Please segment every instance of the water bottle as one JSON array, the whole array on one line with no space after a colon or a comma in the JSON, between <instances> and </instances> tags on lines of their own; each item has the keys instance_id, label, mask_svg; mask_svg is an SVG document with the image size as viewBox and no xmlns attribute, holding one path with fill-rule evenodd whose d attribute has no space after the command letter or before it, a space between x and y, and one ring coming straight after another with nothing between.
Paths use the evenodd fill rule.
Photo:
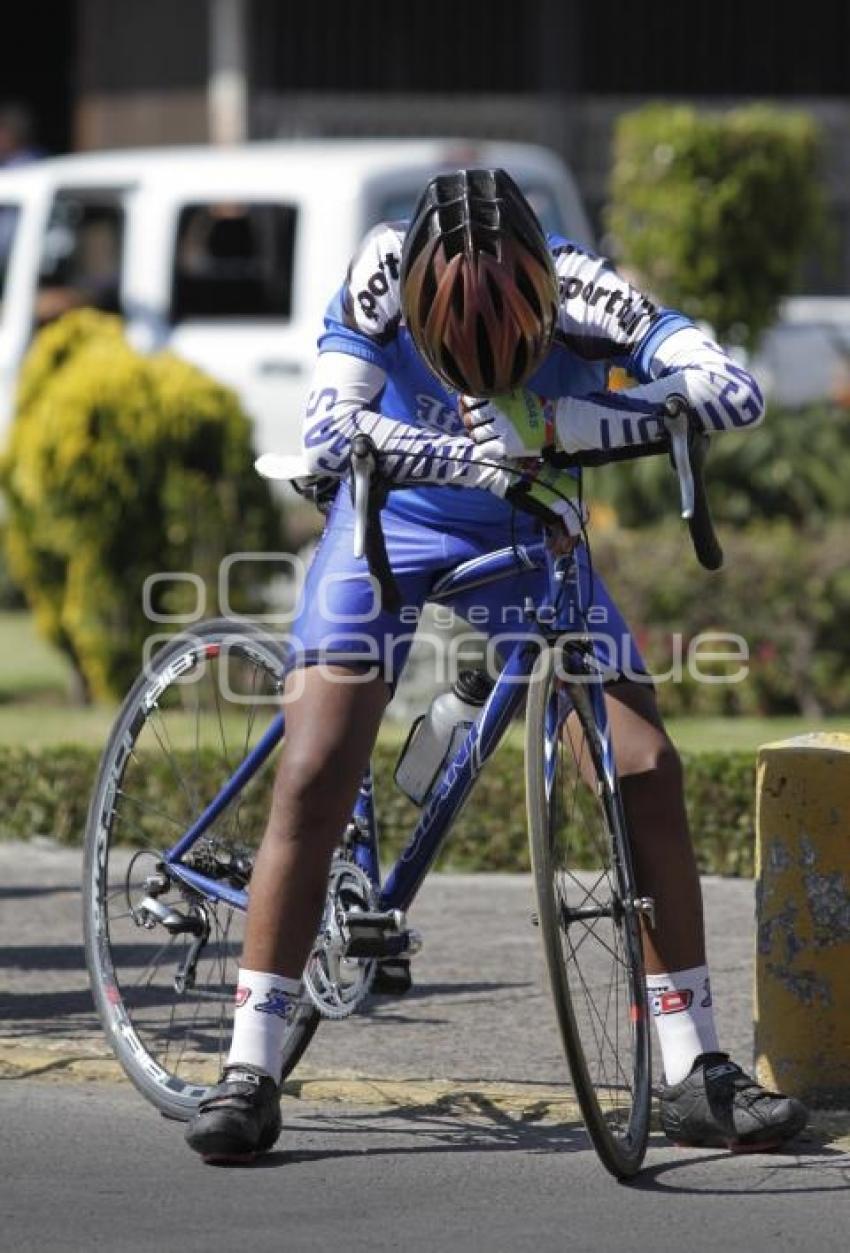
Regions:
<instances>
[{"instance_id":1,"label":"water bottle","mask_svg":"<svg viewBox=\"0 0 850 1253\"><path fill-rule=\"evenodd\" d=\"M480 670L465 670L460 672L453 687L435 698L427 712L415 721L399 757L394 775L397 786L417 805L423 805L440 777L442 769L454 756L494 685L485 672Z\"/></svg>"}]
</instances>

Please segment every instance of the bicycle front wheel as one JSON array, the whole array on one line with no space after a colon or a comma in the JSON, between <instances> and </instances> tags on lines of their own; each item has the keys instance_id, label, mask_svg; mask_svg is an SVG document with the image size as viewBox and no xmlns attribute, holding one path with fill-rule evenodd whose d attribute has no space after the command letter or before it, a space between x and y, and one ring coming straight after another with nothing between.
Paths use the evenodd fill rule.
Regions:
<instances>
[{"instance_id":1,"label":"bicycle front wheel","mask_svg":"<svg viewBox=\"0 0 850 1253\"><path fill-rule=\"evenodd\" d=\"M163 856L202 813L279 712L284 660L278 643L251 625L216 621L200 624L156 654L125 700L102 758L87 821L84 870L84 925L86 958L94 1000L110 1045L134 1085L167 1116L188 1120L218 1076L229 1048L244 921L243 912L170 876ZM274 760L270 757L181 860L185 866L237 890L249 887L255 852L266 824ZM283 1076L291 1071L314 1034L320 1015L302 1006L285 1039Z\"/></svg>"},{"instance_id":2,"label":"bicycle front wheel","mask_svg":"<svg viewBox=\"0 0 850 1253\"><path fill-rule=\"evenodd\" d=\"M648 1138L651 1097L650 1040L637 899L628 840L621 804L604 771L601 743L587 684L556 673L557 650L548 648L541 654L529 691L526 734L526 775L529 834L540 927L556 1013L578 1103L588 1132L604 1166L619 1179L634 1175L642 1163Z\"/></svg>"}]
</instances>

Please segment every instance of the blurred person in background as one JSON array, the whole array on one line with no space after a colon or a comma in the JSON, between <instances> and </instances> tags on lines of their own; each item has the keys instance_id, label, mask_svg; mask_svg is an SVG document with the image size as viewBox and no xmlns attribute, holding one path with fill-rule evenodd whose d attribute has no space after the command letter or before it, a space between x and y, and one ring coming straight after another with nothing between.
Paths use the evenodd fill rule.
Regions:
<instances>
[{"instance_id":1,"label":"blurred person in background","mask_svg":"<svg viewBox=\"0 0 850 1253\"><path fill-rule=\"evenodd\" d=\"M30 110L18 103L11 102L0 105L0 168L11 168L37 160L44 154L33 142L33 125Z\"/></svg>"},{"instance_id":2,"label":"blurred person in background","mask_svg":"<svg viewBox=\"0 0 850 1253\"><path fill-rule=\"evenodd\" d=\"M0 169L9 169L35 161L43 154L32 143L32 121L30 111L24 106L17 103L0 104ZM18 216L18 209L0 205L0 280L4 277ZM0 292L4 285L0 282Z\"/></svg>"}]
</instances>

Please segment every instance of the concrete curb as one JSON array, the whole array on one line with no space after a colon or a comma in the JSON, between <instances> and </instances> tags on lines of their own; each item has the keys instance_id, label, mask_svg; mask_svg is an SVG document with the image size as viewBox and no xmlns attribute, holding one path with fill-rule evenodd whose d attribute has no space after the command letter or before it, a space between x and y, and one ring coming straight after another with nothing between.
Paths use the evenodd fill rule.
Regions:
<instances>
[{"instance_id":1,"label":"concrete curb","mask_svg":"<svg viewBox=\"0 0 850 1253\"><path fill-rule=\"evenodd\" d=\"M311 1105L342 1105L356 1108L429 1110L473 1118L505 1116L524 1123L580 1123L581 1117L573 1093L539 1084L511 1084L441 1080L415 1080L343 1074L328 1077L303 1066L299 1077L283 1084L283 1097ZM117 1061L107 1052L94 1047L89 1050L70 1047L33 1048L8 1039L0 1041L0 1081L38 1080L44 1082L110 1083L129 1082ZM812 1111L809 1126L801 1139L850 1151L850 1110L821 1110Z\"/></svg>"},{"instance_id":2,"label":"concrete curb","mask_svg":"<svg viewBox=\"0 0 850 1253\"><path fill-rule=\"evenodd\" d=\"M755 1027L756 1073L764 1085L818 1104L845 1105L850 1097L850 1006L845 992L850 954L850 889L847 872L846 816L850 805L850 734L811 733L761 747L757 766L756 859L758 890Z\"/></svg>"}]
</instances>

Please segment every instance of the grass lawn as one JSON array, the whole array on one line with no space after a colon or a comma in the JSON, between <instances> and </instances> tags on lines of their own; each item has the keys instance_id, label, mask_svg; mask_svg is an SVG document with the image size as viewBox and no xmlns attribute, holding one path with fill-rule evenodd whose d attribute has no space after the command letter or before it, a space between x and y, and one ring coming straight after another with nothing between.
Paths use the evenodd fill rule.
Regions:
<instances>
[{"instance_id":1,"label":"grass lawn","mask_svg":"<svg viewBox=\"0 0 850 1253\"><path fill-rule=\"evenodd\" d=\"M37 635L30 615L25 612L0 612L0 701L6 701L48 696L61 701L67 693L70 674L69 666L61 654Z\"/></svg>"},{"instance_id":2,"label":"grass lawn","mask_svg":"<svg viewBox=\"0 0 850 1253\"><path fill-rule=\"evenodd\" d=\"M105 741L116 710L104 707L82 708L49 705L41 701L0 703L0 745L17 745L36 749L64 742L101 748ZM690 718L670 721L669 729L674 742L683 751L695 752L709 750L737 749L754 752L762 744L815 730L843 731L850 734L850 720L830 719L819 725L797 718L754 719ZM387 724L382 732L384 740L401 747L408 729L397 724ZM193 731L187 720L186 745L192 744ZM518 726L511 734L521 740L522 730ZM234 722L234 736L238 737L238 726Z\"/></svg>"},{"instance_id":3,"label":"grass lawn","mask_svg":"<svg viewBox=\"0 0 850 1253\"><path fill-rule=\"evenodd\" d=\"M668 726L669 735L680 750L694 752L709 750L740 750L755 751L760 745L814 731L844 732L850 734L850 719L832 718L817 722L797 717L758 718L754 717L720 718L696 718L670 719Z\"/></svg>"}]
</instances>

